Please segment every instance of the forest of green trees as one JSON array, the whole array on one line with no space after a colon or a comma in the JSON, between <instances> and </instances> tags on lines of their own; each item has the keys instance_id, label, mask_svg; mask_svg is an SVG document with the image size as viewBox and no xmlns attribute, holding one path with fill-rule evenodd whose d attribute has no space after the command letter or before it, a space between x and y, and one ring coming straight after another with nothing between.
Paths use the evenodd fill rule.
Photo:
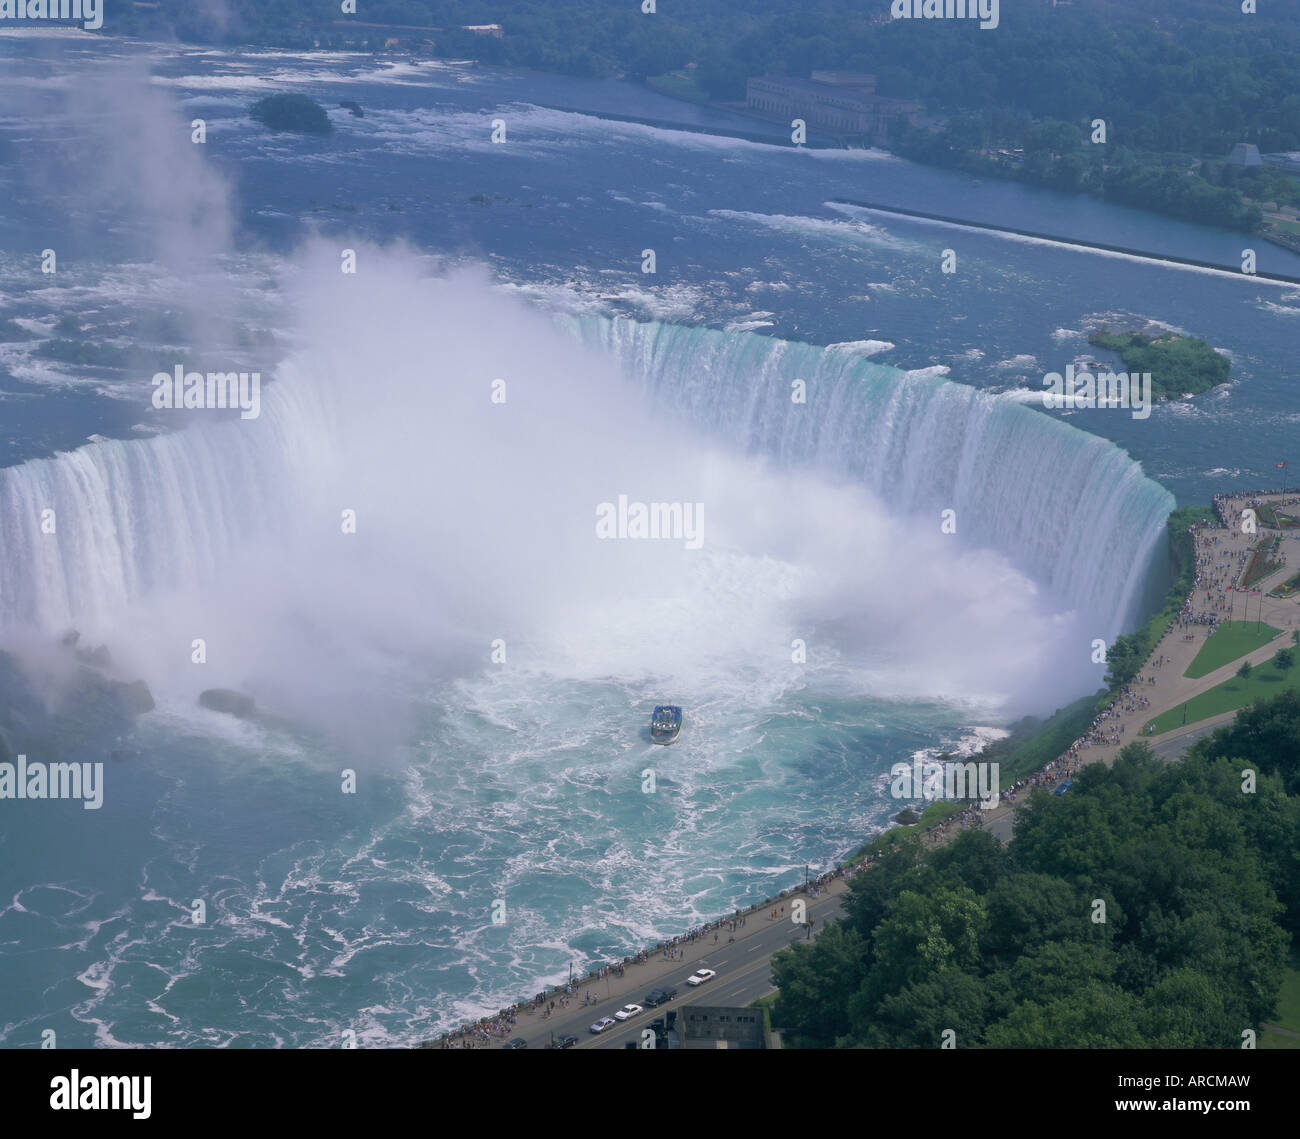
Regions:
<instances>
[{"instance_id":1,"label":"forest of green trees","mask_svg":"<svg viewBox=\"0 0 1300 1139\"><path fill-rule=\"evenodd\" d=\"M1078 0L1058 8L1042 0L1003 3L998 29L982 31L970 21L888 20L889 0L745 0L656 0L654 15L635 0L360 0L356 16L344 16L337 0L231 0L212 6L161 0L152 7L129 6L106 14L106 30L235 45L379 49L396 29L430 29L427 36L412 37L441 56L590 77L615 76L643 79L690 66L700 89L718 100L743 99L747 77L760 74L808 75L813 68L845 68L875 73L880 94L917 100L944 129L900 133L894 146L907 157L1070 191L1084 191L1195 222L1246 230L1258 229L1262 215L1239 192L1256 186L1218 169L1192 170L1190 156L1222 157L1238 141L1254 142L1265 152L1300 149L1300 0L1273 0L1252 17L1216 0ZM1107 146L1087 146L1089 123L1106 120ZM501 23L503 38L474 35L463 25ZM986 152L1023 149L1024 161L1000 162ZM1290 197L1284 178L1273 199Z\"/></svg>"},{"instance_id":2,"label":"forest of green trees","mask_svg":"<svg viewBox=\"0 0 1300 1139\"><path fill-rule=\"evenodd\" d=\"M1126 746L1112 767L1086 766L1065 796L1035 791L1017 822L1014 841L1003 848L984 830L964 831L949 845L927 852L912 838L850 881L845 920L775 956L772 974L780 989L772 1017L790 1047L938 1047L945 1030L956 1032L956 1047L1091 1048L1240 1048L1243 1033L1273 1016L1291 940L1300 929L1300 695L1288 692L1238 715L1236 722L1199 741L1180 762L1156 761L1141 741Z\"/></svg>"},{"instance_id":3,"label":"forest of green trees","mask_svg":"<svg viewBox=\"0 0 1300 1139\"><path fill-rule=\"evenodd\" d=\"M645 15L638 0L360 0L356 17L342 17L338 0L230 0L212 7L185 0L159 0L157 6L106 13L106 29L172 32L182 39L274 46L326 46L368 35L352 22L442 29L432 37L439 54L582 75L652 76L695 62L701 84L716 98L743 98L745 78L761 73L807 75L811 68L850 68L876 73L881 94L920 99L930 113L976 115L990 142L1023 135L1032 122L1051 119L1079 125L1099 117L1108 120L1111 143L1138 151L1224 154L1237 141L1255 142L1265 151L1300 148L1300 0L1271 0L1253 17L1217 0L1080 0L1056 9L1044 0L1004 2L998 29L984 32L965 21L888 21L889 0L657 0L655 15ZM458 30L463 24L502 23L506 35L498 40Z\"/></svg>"}]
</instances>

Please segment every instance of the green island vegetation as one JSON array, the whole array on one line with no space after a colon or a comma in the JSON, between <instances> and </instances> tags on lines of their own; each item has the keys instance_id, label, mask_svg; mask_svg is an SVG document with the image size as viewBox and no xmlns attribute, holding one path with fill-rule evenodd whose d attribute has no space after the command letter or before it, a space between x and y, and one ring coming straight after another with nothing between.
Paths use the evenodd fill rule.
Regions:
<instances>
[{"instance_id":1,"label":"green island vegetation","mask_svg":"<svg viewBox=\"0 0 1300 1139\"><path fill-rule=\"evenodd\" d=\"M1183 675L1191 679L1199 679L1221 667L1266 645L1280 634L1280 630L1258 622L1233 620L1221 623L1201 648Z\"/></svg>"},{"instance_id":2,"label":"green island vegetation","mask_svg":"<svg viewBox=\"0 0 1300 1139\"><path fill-rule=\"evenodd\" d=\"M772 975L780 990L771 1013L787 1047L936 1047L945 1029L955 1030L958 1047L1073 1047L1228 1048L1240 1046L1242 1025L1279 1024L1294 1013L1295 991L1287 956L1300 916L1300 693L1285 692L1196 743L1180 763L1157 762L1141 740L1125 746L1112 767L1091 764L1078 774L1068 797L1036 790L1019 812L1015 841L1003 848L984 830L963 831L949 844L926 850L916 836L903 836L869 870L850 878L843 920L775 955ZM1255 794L1241 794L1242 767L1259 772ZM1106 921L1092 921L1092 899L1105 901Z\"/></svg>"},{"instance_id":3,"label":"green island vegetation","mask_svg":"<svg viewBox=\"0 0 1300 1139\"><path fill-rule=\"evenodd\" d=\"M1142 734L1157 735L1184 725L1192 725L1212 717L1243 708L1256 701L1270 697L1283 690L1295 693L1300 692L1300 670L1294 669L1294 653L1284 647L1266 663L1249 667L1246 661L1236 675L1168 710L1143 725Z\"/></svg>"},{"instance_id":4,"label":"green island vegetation","mask_svg":"<svg viewBox=\"0 0 1300 1139\"><path fill-rule=\"evenodd\" d=\"M251 118L272 130L322 135L328 134L334 129L324 108L309 97L299 94L277 94L262 98L253 105L249 112Z\"/></svg>"},{"instance_id":5,"label":"green island vegetation","mask_svg":"<svg viewBox=\"0 0 1300 1139\"><path fill-rule=\"evenodd\" d=\"M1281 538L1273 537L1260 540L1256 545L1244 569L1237 588L1248 588L1269 576L1283 565L1278 558Z\"/></svg>"},{"instance_id":6,"label":"green island vegetation","mask_svg":"<svg viewBox=\"0 0 1300 1139\"><path fill-rule=\"evenodd\" d=\"M1152 338L1135 331L1115 333L1104 327L1088 335L1090 344L1117 353L1129 373L1150 373L1153 391L1157 397L1176 398L1184 394L1198 394L1227 381L1231 366L1230 360L1213 349L1206 341L1194 337L1171 333Z\"/></svg>"}]
</instances>

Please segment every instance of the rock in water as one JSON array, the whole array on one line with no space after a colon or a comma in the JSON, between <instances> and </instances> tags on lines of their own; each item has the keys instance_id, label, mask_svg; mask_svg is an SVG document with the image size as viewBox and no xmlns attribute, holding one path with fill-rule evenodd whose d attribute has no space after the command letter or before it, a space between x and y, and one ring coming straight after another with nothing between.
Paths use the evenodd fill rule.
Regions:
<instances>
[{"instance_id":1,"label":"rock in water","mask_svg":"<svg viewBox=\"0 0 1300 1139\"><path fill-rule=\"evenodd\" d=\"M207 709L246 719L256 715L256 707L253 698L237 691L225 689L210 689L200 693L199 704Z\"/></svg>"},{"instance_id":2,"label":"rock in water","mask_svg":"<svg viewBox=\"0 0 1300 1139\"><path fill-rule=\"evenodd\" d=\"M152 711L156 706L147 683L142 679L131 683L119 682L114 682L114 689L125 713L130 716L136 716Z\"/></svg>"},{"instance_id":3,"label":"rock in water","mask_svg":"<svg viewBox=\"0 0 1300 1139\"><path fill-rule=\"evenodd\" d=\"M277 94L265 97L254 104L249 113L251 118L272 130L324 135L329 134L333 128L326 112L318 103L303 94Z\"/></svg>"}]
</instances>

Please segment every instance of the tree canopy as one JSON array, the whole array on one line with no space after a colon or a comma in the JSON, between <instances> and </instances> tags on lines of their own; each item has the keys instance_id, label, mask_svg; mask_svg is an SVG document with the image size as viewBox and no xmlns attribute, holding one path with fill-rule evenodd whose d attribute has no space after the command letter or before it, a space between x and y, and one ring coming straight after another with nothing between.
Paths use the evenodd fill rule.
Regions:
<instances>
[{"instance_id":1,"label":"tree canopy","mask_svg":"<svg viewBox=\"0 0 1300 1139\"><path fill-rule=\"evenodd\" d=\"M1235 722L1198 742L1180 762L1159 762L1142 741L1125 746L1111 768L1092 764L1077 775L1068 797L1035 792L1018 813L1014 842L1003 848L986 831L962 831L952 843L927 852L913 839L851 879L844 921L774 957L773 978L781 990L772 1013L792 1047L937 1047L950 1030L958 1047L1082 1047L1219 1048L1240 1046L1240 1034L1272 1016L1291 938L1300 927L1300 696L1286 692L1239 714Z\"/></svg>"}]
</instances>

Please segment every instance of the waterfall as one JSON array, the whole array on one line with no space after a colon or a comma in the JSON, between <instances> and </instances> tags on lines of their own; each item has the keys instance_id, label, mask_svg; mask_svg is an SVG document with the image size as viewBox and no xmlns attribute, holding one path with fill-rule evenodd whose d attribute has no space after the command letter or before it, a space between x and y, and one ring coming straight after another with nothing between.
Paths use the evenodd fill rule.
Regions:
<instances>
[{"instance_id":1,"label":"waterfall","mask_svg":"<svg viewBox=\"0 0 1300 1139\"><path fill-rule=\"evenodd\" d=\"M560 324L587 347L613 358L654 400L704 435L749 454L760 453L779 469L805 468L866 486L906 525L939 530L941 510L955 510L958 543L1000 552L1043 586L1060 605L1093 616L1107 637L1133 617L1172 497L1117 446L1025 406L937 378L909 374L844 352L740 332L592 317L560 317ZM253 537L282 528L298 508L317 455L333 452L346 433L346 375L323 379L309 367L289 367L265 390L260 420L205 423L148 439L107 441L0 471L0 629L81 627L176 585L200 584ZM792 383L806 384L806 402L792 402Z\"/></svg>"},{"instance_id":2,"label":"waterfall","mask_svg":"<svg viewBox=\"0 0 1300 1139\"><path fill-rule=\"evenodd\" d=\"M1141 601L1144 581L1174 502L1172 494L1142 474L1141 466L1116 445L1021 404L931 376L911 374L848 353L754 334L625 319L575 318L565 322L588 345L613 355L678 414L736 447L790 467L810 467L869 486L906 524L939 529L941 510L955 510L958 540L1006 554L1065 607L1095 615L1108 636L1132 622ZM795 380L805 381L806 403L791 400Z\"/></svg>"}]
</instances>

